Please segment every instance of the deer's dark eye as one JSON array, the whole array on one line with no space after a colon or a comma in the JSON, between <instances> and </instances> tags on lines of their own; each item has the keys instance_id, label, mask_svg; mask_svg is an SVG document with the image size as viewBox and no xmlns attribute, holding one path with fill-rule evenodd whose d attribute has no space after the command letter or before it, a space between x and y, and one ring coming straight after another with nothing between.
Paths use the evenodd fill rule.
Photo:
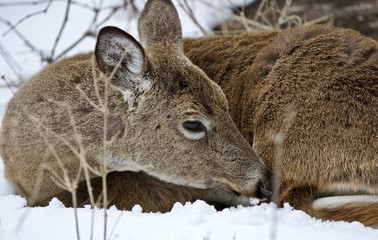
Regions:
<instances>
[{"instance_id":1,"label":"deer's dark eye","mask_svg":"<svg viewBox=\"0 0 378 240\"><path fill-rule=\"evenodd\" d=\"M199 121L185 121L183 124L183 128L188 131L196 133L201 132L205 132L206 130L205 126Z\"/></svg>"},{"instance_id":2,"label":"deer's dark eye","mask_svg":"<svg viewBox=\"0 0 378 240\"><path fill-rule=\"evenodd\" d=\"M178 130L182 133L184 137L188 139L193 141L197 141L205 137L207 134L211 129L211 123L210 121L206 119L202 119L201 121L197 120L187 120L183 122L182 121L178 127Z\"/></svg>"}]
</instances>

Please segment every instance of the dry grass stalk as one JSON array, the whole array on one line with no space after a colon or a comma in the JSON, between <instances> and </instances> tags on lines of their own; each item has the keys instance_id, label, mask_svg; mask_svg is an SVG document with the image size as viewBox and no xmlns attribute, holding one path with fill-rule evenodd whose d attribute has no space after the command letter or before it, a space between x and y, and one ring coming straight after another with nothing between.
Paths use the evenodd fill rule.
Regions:
<instances>
[{"instance_id":1,"label":"dry grass stalk","mask_svg":"<svg viewBox=\"0 0 378 240\"><path fill-rule=\"evenodd\" d=\"M42 180L46 170L49 172L54 182L61 188L71 193L74 210L75 220L77 235L77 239L80 239L79 224L77 212L78 207L76 190L78 185L81 174L84 174L89 196L90 203L92 207L91 234L90 239L93 239L94 225L94 211L99 199L95 200L92 192L91 179L93 174L102 177L103 191L101 198L104 215L104 239L107 239L107 216L108 198L106 190L106 177L109 172L104 158L103 164L98 168L94 168L89 165L86 158L86 150L83 144L82 136L78 130L71 107L64 102L60 102L50 101L55 104L60 108L63 108L68 115L72 129L72 133L77 142L71 143L62 136L56 133L44 125L43 120L30 115L29 118L34 124L37 130L48 148L58 163L59 169L55 170L47 165L43 165L38 176L39 180L35 186L31 199L38 194L39 189L43 183ZM108 93L110 85L110 80L116 71L120 67L120 63L126 55L126 51L122 58L110 76L97 76L95 70L95 62L92 62L93 85L97 96L97 103L93 102L89 98L79 86L76 87L83 97L98 111L104 115L103 136L103 153L107 151L108 146L113 140L107 140L108 113ZM73 178L68 172L64 165L62 160L56 151L51 141L51 136L57 141L63 142L77 157L80 162L80 167L77 173ZM98 85L100 81L104 81L104 93L102 97ZM30 203L33 204L33 199Z\"/></svg>"}]
</instances>

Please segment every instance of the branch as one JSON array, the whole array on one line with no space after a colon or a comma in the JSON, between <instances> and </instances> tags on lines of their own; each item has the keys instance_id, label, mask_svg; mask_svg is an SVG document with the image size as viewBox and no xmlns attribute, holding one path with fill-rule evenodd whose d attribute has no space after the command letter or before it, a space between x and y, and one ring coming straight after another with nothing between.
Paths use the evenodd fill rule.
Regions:
<instances>
[{"instance_id":1,"label":"branch","mask_svg":"<svg viewBox=\"0 0 378 240\"><path fill-rule=\"evenodd\" d=\"M53 0L49 0L49 1L46 6L43 10L28 14L22 18L10 27L3 35L4 36L5 36L14 29L20 24L27 19L40 14L45 14L48 10L51 5L52 1Z\"/></svg>"},{"instance_id":2,"label":"branch","mask_svg":"<svg viewBox=\"0 0 378 240\"><path fill-rule=\"evenodd\" d=\"M50 63L51 59L52 60L56 50L58 43L60 40L62 34L67 23L71 5L71 0L68 0L66 9L64 19L58 34L55 40L53 48L52 48L50 57L46 60Z\"/></svg>"},{"instance_id":3,"label":"branch","mask_svg":"<svg viewBox=\"0 0 378 240\"><path fill-rule=\"evenodd\" d=\"M14 26L13 31L24 43L27 46L31 49L31 51L42 57L44 55L42 51L40 50L29 41L24 35L20 33L16 27L15 28ZM1 17L0 18L0 22L1 22L10 27L13 25L11 22Z\"/></svg>"},{"instance_id":4,"label":"branch","mask_svg":"<svg viewBox=\"0 0 378 240\"><path fill-rule=\"evenodd\" d=\"M0 54L4 59L10 68L20 81L23 82L23 79L21 75L22 68L19 63L15 60L5 47L0 43ZM3 80L6 81L5 78L5 76L1 76L5 79ZM16 86L18 84L16 83L12 84Z\"/></svg>"},{"instance_id":5,"label":"branch","mask_svg":"<svg viewBox=\"0 0 378 240\"><path fill-rule=\"evenodd\" d=\"M5 87L6 87L12 92L13 96L15 93L12 88L12 84L6 79L5 75L1 75L0 79L4 81L6 85L5 86L1 86L0 84L0 88Z\"/></svg>"},{"instance_id":6,"label":"branch","mask_svg":"<svg viewBox=\"0 0 378 240\"><path fill-rule=\"evenodd\" d=\"M124 6L118 5L110 7L111 10L109 14L100 22L96 24L100 12L101 12L100 7L91 8L93 9L94 15L92 19L91 23L87 30L75 41L69 46L65 49L59 54L55 57L51 59L52 62L57 60L61 58L74 48L87 37L94 37L99 27L109 20L115 13L123 7Z\"/></svg>"},{"instance_id":7,"label":"branch","mask_svg":"<svg viewBox=\"0 0 378 240\"><path fill-rule=\"evenodd\" d=\"M188 0L182 0L178 1L179 6L184 10L187 15L200 30L205 36L209 35L209 34L199 23L197 19L194 14L193 10L189 5L187 1Z\"/></svg>"}]
</instances>

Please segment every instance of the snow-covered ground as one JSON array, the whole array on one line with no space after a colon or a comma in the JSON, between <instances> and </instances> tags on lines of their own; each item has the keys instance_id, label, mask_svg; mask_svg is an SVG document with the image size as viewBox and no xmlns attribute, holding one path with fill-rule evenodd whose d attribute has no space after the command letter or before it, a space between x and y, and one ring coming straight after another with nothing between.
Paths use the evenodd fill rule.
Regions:
<instances>
[{"instance_id":1,"label":"snow-covered ground","mask_svg":"<svg viewBox=\"0 0 378 240\"><path fill-rule=\"evenodd\" d=\"M267 205L245 208L244 207L228 209L218 212L212 207L201 201L186 205L176 204L170 213L163 214L157 213L141 213L140 207L134 207L133 211L119 211L113 208L108 210L108 239L147 239L178 240L182 239L193 240L234 240L250 239L269 240L273 239L308 240L334 239L345 240L378 240L378 231L363 227L360 223L322 222L311 218L301 211L294 211L289 207L277 210L274 205ZM41 240L58 240L77 239L73 210L62 207L58 201L52 201L48 207L25 208L25 200L18 196L11 195L0 198L0 239ZM80 239L90 239L92 210L88 208L78 209ZM95 239L103 239L103 211L97 209L94 213L95 219L93 235Z\"/></svg>"},{"instance_id":2,"label":"snow-covered ground","mask_svg":"<svg viewBox=\"0 0 378 240\"><path fill-rule=\"evenodd\" d=\"M337 239L344 240L378 240L378 230L368 228L357 222L350 223L340 222L324 222L314 219L302 212L291 209L288 205L281 209L277 209L273 204L264 204L260 206L231 208L218 212L212 207L201 201L192 204L188 203L184 206L176 204L170 213L163 214L157 213L142 213L141 208L137 206L131 211L119 211L113 207L108 210L107 227L107 239L183 239L220 240L263 239L272 240L276 239L301 240ZM15 194L13 187L3 176L3 164L0 160L0 240L11 240L15 239L26 240L58 240L77 239L74 209L63 207L59 201L53 200L48 207L26 207L26 200ZM29 53L24 53L27 49L19 39L9 33L5 38L1 36L8 29L0 23L0 46L5 46L20 66L16 74L7 64L4 60L0 60L0 73L11 79L20 75L25 78L38 71L43 66L37 56ZM20 25L20 31L24 32L42 49L48 50L55 33L50 34L58 24L59 20L63 15L64 7L54 5L47 14L26 21ZM80 239L92 239L104 239L104 212L100 209L81 208L77 210ZM73 37L81 31L79 25L86 25L87 17L83 11L72 11L71 19L75 19L67 28L61 48L69 44ZM224 16L216 15L214 11L196 3L197 13L201 20L201 25L208 29ZM36 10L28 8L0 8L0 16L15 21L21 18L26 14ZM118 13L109 24L127 28L136 38L135 21L131 20L127 23L122 13ZM185 36L200 35L199 30L181 10L180 13ZM0 119L2 119L6 104L12 95L10 90L2 88L0 92ZM94 45L94 40L88 40L69 53L70 55L80 51L90 51ZM224 6L228 1L216 1L220 6ZM91 220L94 213L94 220L93 231L91 231ZM243 3L244 0L232 1Z\"/></svg>"}]
</instances>

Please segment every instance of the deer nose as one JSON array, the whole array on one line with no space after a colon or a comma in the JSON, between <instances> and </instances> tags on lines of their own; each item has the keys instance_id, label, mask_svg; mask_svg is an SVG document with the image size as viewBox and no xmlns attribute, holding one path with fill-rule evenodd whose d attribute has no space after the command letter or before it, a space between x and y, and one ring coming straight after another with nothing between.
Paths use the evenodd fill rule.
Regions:
<instances>
[{"instance_id":1,"label":"deer nose","mask_svg":"<svg viewBox=\"0 0 378 240\"><path fill-rule=\"evenodd\" d=\"M256 194L258 198L263 199L269 199L271 197L272 193L273 185L271 180L268 180L264 181L260 181L258 185L257 194Z\"/></svg>"}]
</instances>

